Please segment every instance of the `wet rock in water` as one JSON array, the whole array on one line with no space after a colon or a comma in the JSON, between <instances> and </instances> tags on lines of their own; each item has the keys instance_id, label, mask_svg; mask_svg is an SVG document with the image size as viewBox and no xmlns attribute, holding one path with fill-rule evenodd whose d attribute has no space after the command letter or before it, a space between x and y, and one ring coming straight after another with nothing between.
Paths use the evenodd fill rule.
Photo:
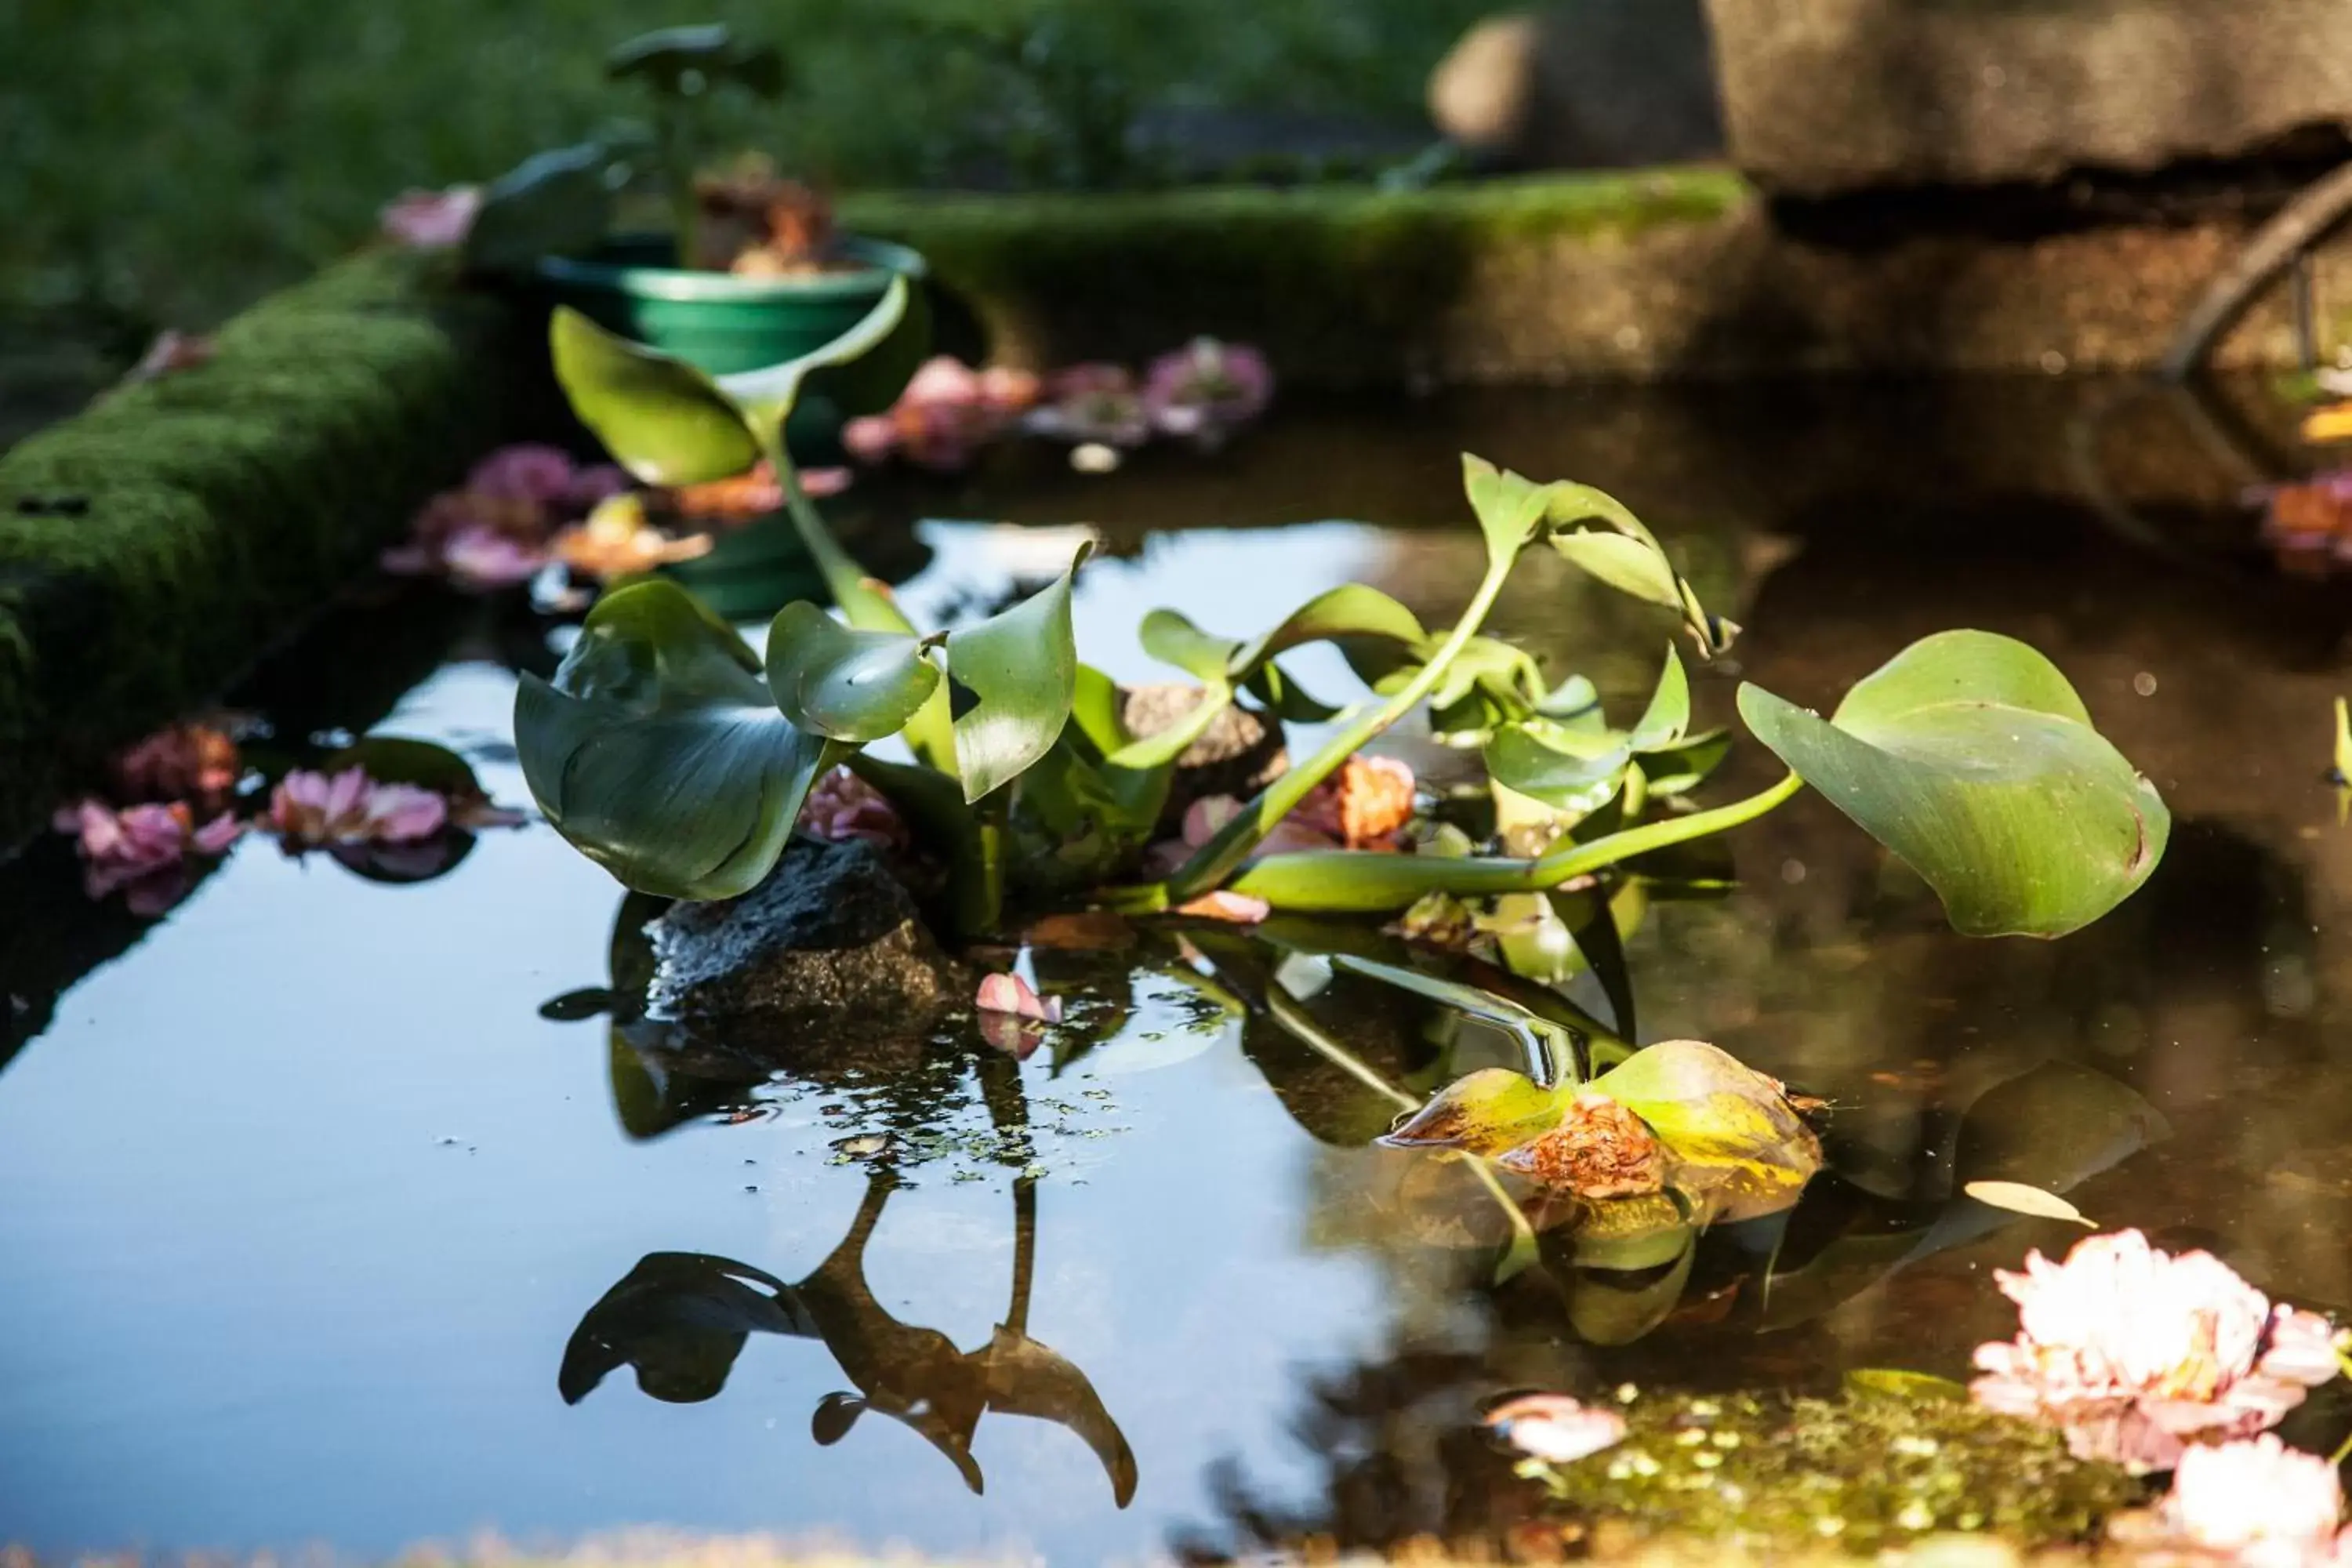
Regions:
<instances>
[{"instance_id":1,"label":"wet rock in water","mask_svg":"<svg viewBox=\"0 0 2352 1568\"><path fill-rule=\"evenodd\" d=\"M648 997L648 1012L684 1024L698 1037L722 1041L728 1047L790 1066L857 1065L888 1044L920 1046L930 1025L945 1011L971 1001L971 979L940 946L922 922L913 900L869 845L855 841L833 844L795 837L767 880L735 900L677 904L646 928L656 965Z\"/></svg>"},{"instance_id":2,"label":"wet rock in water","mask_svg":"<svg viewBox=\"0 0 2352 1568\"><path fill-rule=\"evenodd\" d=\"M2149 173L2183 161L2260 157L2314 132L2339 145L2352 117L2352 7L2338 0L2169 0L2160 5L2113 0L2036 0L2032 5L1965 5L1906 0L1708 0L1733 161L1771 190L1814 195L1865 188L2043 181L2078 169Z\"/></svg>"},{"instance_id":3,"label":"wet rock in water","mask_svg":"<svg viewBox=\"0 0 2352 1568\"><path fill-rule=\"evenodd\" d=\"M1180 755L1161 820L1166 826L1180 825L1187 808L1198 799L1221 795L1249 798L1288 767L1288 761L1280 722L1229 705L1199 738ZM1122 721L1129 734L1145 738L1171 727L1196 706L1202 694L1200 687L1172 682L1122 689Z\"/></svg>"},{"instance_id":4,"label":"wet rock in water","mask_svg":"<svg viewBox=\"0 0 2352 1568\"><path fill-rule=\"evenodd\" d=\"M1533 10L1498 15L1476 23L1453 47L1431 77L1426 98L1432 120L1446 136L1473 152L1517 167L1622 167L1694 161L1720 156L1724 145L1701 0L1569 0Z\"/></svg>"}]
</instances>

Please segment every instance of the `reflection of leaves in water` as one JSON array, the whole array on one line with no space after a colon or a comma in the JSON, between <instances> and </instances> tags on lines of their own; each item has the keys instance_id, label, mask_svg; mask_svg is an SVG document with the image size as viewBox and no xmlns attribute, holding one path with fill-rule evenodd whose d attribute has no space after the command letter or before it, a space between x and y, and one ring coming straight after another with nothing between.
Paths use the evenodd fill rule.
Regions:
<instances>
[{"instance_id":1,"label":"reflection of leaves in water","mask_svg":"<svg viewBox=\"0 0 2352 1568\"><path fill-rule=\"evenodd\" d=\"M1064 1426L1086 1443L1104 1467L1118 1507L1131 1500L1139 1476L1134 1454L1083 1372L1025 1332L1036 1226L1034 1188L1017 1183L1013 1299L1006 1318L982 1349L965 1352L937 1330L904 1323L877 1301L864 1274L866 1249L896 1183L874 1178L845 1237L816 1268L795 1285L732 1260L698 1254L659 1253L647 1256L589 1310L568 1342L558 1387L566 1404L578 1404L617 1367L631 1365L644 1392L672 1403L699 1402L718 1395L751 1333L766 1333L822 1342L857 1392L826 1394L812 1414L812 1435L823 1445L842 1441L866 1411L879 1412L919 1433L951 1462L974 1493L984 1485L971 1446L979 1421L992 1411Z\"/></svg>"}]
</instances>

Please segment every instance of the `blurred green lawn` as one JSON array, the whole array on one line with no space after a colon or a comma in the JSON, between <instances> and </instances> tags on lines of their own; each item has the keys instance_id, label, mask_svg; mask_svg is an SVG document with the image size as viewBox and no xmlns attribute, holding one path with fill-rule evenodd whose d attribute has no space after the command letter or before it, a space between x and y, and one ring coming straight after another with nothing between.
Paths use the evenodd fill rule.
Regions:
<instances>
[{"instance_id":1,"label":"blurred green lawn","mask_svg":"<svg viewBox=\"0 0 2352 1568\"><path fill-rule=\"evenodd\" d=\"M1332 115L1410 126L1420 122L1422 82L1450 40L1494 0L0 0L0 312L23 321L91 312L130 324L201 325L348 247L369 231L378 205L401 188L493 176L538 147L575 140L636 108L601 79L608 45L649 27L716 19L784 47L798 79L786 100L726 116L725 137L839 185L1081 183L1103 178L1101 134L1066 128L1116 121L1129 105ZM934 25L955 18L1037 41L1044 65L1009 67L940 35Z\"/></svg>"}]
</instances>

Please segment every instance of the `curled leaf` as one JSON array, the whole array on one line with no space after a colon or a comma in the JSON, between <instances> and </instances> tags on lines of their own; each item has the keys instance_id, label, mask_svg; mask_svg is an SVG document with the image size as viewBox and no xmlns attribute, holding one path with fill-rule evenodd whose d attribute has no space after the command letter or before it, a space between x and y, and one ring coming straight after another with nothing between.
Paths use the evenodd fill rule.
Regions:
<instances>
[{"instance_id":1,"label":"curled leaf","mask_svg":"<svg viewBox=\"0 0 2352 1568\"><path fill-rule=\"evenodd\" d=\"M803 601L786 605L772 624L766 656L767 679L780 710L799 729L839 742L862 744L895 734L919 712L939 685L940 673L917 638L901 633L856 630L842 625L817 606Z\"/></svg>"},{"instance_id":2,"label":"curled leaf","mask_svg":"<svg viewBox=\"0 0 2352 1568\"><path fill-rule=\"evenodd\" d=\"M1422 1108L1404 1118L1381 1141L1391 1146L1459 1149L1479 1155L1500 1155L1556 1128L1576 1095L1573 1088L1544 1088L1524 1075L1501 1067L1476 1070L1448 1085Z\"/></svg>"},{"instance_id":3,"label":"curled leaf","mask_svg":"<svg viewBox=\"0 0 2352 1568\"><path fill-rule=\"evenodd\" d=\"M1736 1220L1788 1208L1822 1163L1820 1142L1797 1114L1781 1085L1709 1044L1688 1040L1662 1042L1641 1050L1589 1085L1591 1091L1618 1100L1649 1125L1675 1161L1674 1185L1716 1219Z\"/></svg>"}]
</instances>

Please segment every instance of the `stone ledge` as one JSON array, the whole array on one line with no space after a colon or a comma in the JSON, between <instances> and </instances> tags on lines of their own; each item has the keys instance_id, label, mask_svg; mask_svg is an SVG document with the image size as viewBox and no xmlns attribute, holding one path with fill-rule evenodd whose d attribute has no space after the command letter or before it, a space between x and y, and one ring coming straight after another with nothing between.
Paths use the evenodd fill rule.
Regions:
<instances>
[{"instance_id":1,"label":"stone ledge","mask_svg":"<svg viewBox=\"0 0 2352 1568\"><path fill-rule=\"evenodd\" d=\"M0 458L0 852L37 823L68 771L215 692L314 612L400 533L416 504L537 406L541 358L523 339L524 316L495 297L455 288L442 258L378 250L356 257L265 301L224 327L209 363L104 395L83 414L28 437Z\"/></svg>"},{"instance_id":2,"label":"stone ledge","mask_svg":"<svg viewBox=\"0 0 2352 1568\"><path fill-rule=\"evenodd\" d=\"M1685 167L1622 174L1539 176L1385 194L1364 187L1192 190L1136 195L867 195L844 204L846 222L925 250L939 278L971 307L1000 356L1035 366L1098 357L1135 361L1202 331L1261 343L1293 384L1343 387L1853 374L2133 372L2153 367L2200 291L2252 232L2256 216L2228 210L2099 221L1879 226L1885 232L1844 239L1798 236L1780 226L1765 200L1727 170ZM2236 368L2291 363L2293 337L2275 300L2225 342L2215 363ZM2324 298L2352 293L2352 253L2339 247L2323 259Z\"/></svg>"}]
</instances>

